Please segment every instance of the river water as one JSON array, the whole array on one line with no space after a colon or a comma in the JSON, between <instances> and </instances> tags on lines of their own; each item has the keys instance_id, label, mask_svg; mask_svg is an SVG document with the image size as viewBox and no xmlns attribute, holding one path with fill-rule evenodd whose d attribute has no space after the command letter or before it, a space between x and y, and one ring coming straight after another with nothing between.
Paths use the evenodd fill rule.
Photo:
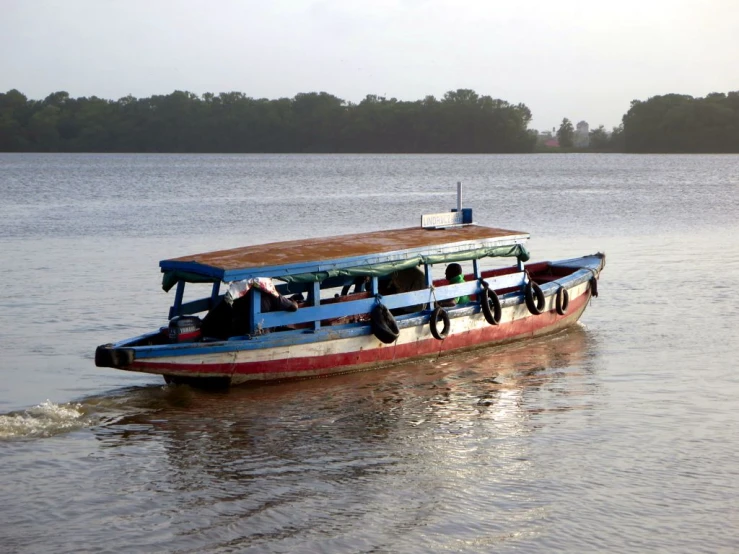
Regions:
<instances>
[{"instance_id":1,"label":"river water","mask_svg":"<svg viewBox=\"0 0 739 554\"><path fill-rule=\"evenodd\" d=\"M739 549L739 413L739 339L739 156L524 155L520 156L82 155L0 154L0 552L101 552L731 552ZM608 256L599 291L577 327L534 341L339 377L215 392L164 386L160 378L93 367L94 347L162 326L173 295L160 291L159 259L261 242L417 225L420 215L454 207L456 180L465 184L465 200L478 223L531 232L532 260L555 259L605 251Z\"/></svg>"}]
</instances>

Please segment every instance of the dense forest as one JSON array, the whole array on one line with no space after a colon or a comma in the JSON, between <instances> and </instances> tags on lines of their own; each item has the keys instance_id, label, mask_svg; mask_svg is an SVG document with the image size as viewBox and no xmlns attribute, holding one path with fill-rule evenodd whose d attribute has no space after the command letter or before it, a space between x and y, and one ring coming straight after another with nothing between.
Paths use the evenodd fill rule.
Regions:
<instances>
[{"instance_id":1,"label":"dense forest","mask_svg":"<svg viewBox=\"0 0 739 554\"><path fill-rule=\"evenodd\" d=\"M690 96L674 94L653 97L645 101L632 101L630 108L623 118L622 133L623 150L627 152L642 153L652 152L657 153L739 153L739 90L727 94L719 93L708 94L705 98L694 98Z\"/></svg>"},{"instance_id":2,"label":"dense forest","mask_svg":"<svg viewBox=\"0 0 739 554\"><path fill-rule=\"evenodd\" d=\"M447 92L440 100L432 96L412 102L370 95L356 105L325 92L299 93L293 98L255 99L238 92L199 95L181 91L139 99L128 96L115 101L92 97L71 98L67 92L56 92L41 100L31 100L15 89L0 95L0 151L71 152L205 152L234 153L258 152L377 153L490 153L531 152L542 147L536 131L527 129L533 115L524 104L514 104L466 89ZM590 131L588 148L573 148L573 124L565 117L557 135L563 151L638 152L739 152L739 91L713 94L702 98L673 94L633 101L621 124L610 133L602 126Z\"/></svg>"},{"instance_id":3,"label":"dense forest","mask_svg":"<svg viewBox=\"0 0 739 554\"><path fill-rule=\"evenodd\" d=\"M172 94L139 99L129 96L113 101L93 97L72 99L67 92L56 92L40 101L30 100L16 89L0 95L0 151L85 152L335 152L481 152L531 152L537 137L527 129L532 115L527 106L479 95L472 90L461 89L447 93L439 100L430 95L419 101L403 101L370 95L356 105L327 93L301 93L290 99L255 99L238 92L199 95L175 90Z\"/></svg>"}]
</instances>

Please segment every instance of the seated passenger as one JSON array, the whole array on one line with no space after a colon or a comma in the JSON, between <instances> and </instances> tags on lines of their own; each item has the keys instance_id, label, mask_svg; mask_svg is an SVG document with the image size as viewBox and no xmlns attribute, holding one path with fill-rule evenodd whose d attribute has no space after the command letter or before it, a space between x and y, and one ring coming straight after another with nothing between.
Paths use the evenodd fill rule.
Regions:
<instances>
[{"instance_id":1,"label":"seated passenger","mask_svg":"<svg viewBox=\"0 0 739 554\"><path fill-rule=\"evenodd\" d=\"M392 273L387 294L394 294L426 289L426 281L424 272L418 266L398 271ZM391 310L395 315L418 312L426 308L424 304L420 304Z\"/></svg>"},{"instance_id":2,"label":"seated passenger","mask_svg":"<svg viewBox=\"0 0 739 554\"><path fill-rule=\"evenodd\" d=\"M230 304L222 297L218 302L208 313L203 320L201 330L204 337L225 340L232 336L239 336L248 334L249 330L248 326L250 307L254 292L250 291ZM299 308L297 302L281 295L275 296L263 291L260 296L261 313L280 310L289 311L295 311Z\"/></svg>"},{"instance_id":3,"label":"seated passenger","mask_svg":"<svg viewBox=\"0 0 739 554\"><path fill-rule=\"evenodd\" d=\"M461 266L457 263L450 263L445 270L445 276L447 281L450 285L455 284L464 283L465 281ZM447 300L441 305L450 306L460 304L464 304L470 302L469 296L463 296Z\"/></svg>"},{"instance_id":4,"label":"seated passenger","mask_svg":"<svg viewBox=\"0 0 739 554\"><path fill-rule=\"evenodd\" d=\"M298 310L298 305L297 301L290 298L287 298L279 294L276 296L263 292L261 294L260 309L262 313L273 311L286 311L293 312Z\"/></svg>"},{"instance_id":5,"label":"seated passenger","mask_svg":"<svg viewBox=\"0 0 739 554\"><path fill-rule=\"evenodd\" d=\"M203 319L201 327L202 336L206 338L226 340L231 336L232 314L232 307L222 296L211 310L207 313Z\"/></svg>"},{"instance_id":6,"label":"seated passenger","mask_svg":"<svg viewBox=\"0 0 739 554\"><path fill-rule=\"evenodd\" d=\"M233 301L232 309L233 317L232 316L231 336L239 336L249 334L249 325L248 327L250 307L254 293L254 288L245 295ZM277 296L261 290L260 299L260 309L261 313L276 311L286 311L293 312L298 310L298 303L279 294Z\"/></svg>"}]
</instances>

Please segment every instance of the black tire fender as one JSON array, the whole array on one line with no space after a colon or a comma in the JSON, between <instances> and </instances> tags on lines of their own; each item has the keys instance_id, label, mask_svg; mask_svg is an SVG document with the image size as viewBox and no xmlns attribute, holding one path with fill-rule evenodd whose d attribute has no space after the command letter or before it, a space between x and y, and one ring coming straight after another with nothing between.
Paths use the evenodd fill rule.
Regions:
<instances>
[{"instance_id":1,"label":"black tire fender","mask_svg":"<svg viewBox=\"0 0 739 554\"><path fill-rule=\"evenodd\" d=\"M590 281L588 282L590 283L591 295L593 297L598 297L598 282L596 277L591 277Z\"/></svg>"},{"instance_id":2,"label":"black tire fender","mask_svg":"<svg viewBox=\"0 0 739 554\"><path fill-rule=\"evenodd\" d=\"M487 322L492 325L499 325L502 315L502 308L497 294L486 287L484 287L480 296L480 301L483 314Z\"/></svg>"},{"instance_id":3,"label":"black tire fender","mask_svg":"<svg viewBox=\"0 0 739 554\"><path fill-rule=\"evenodd\" d=\"M382 342L386 344L390 344L396 341L399 335L399 329L396 321L394 317L386 306L382 304L378 304L372 309L371 316L371 327L374 335Z\"/></svg>"},{"instance_id":4,"label":"black tire fender","mask_svg":"<svg viewBox=\"0 0 739 554\"><path fill-rule=\"evenodd\" d=\"M545 306L545 298L543 293L538 284L530 280L525 287L525 302L530 314L537 315L541 314Z\"/></svg>"},{"instance_id":5,"label":"black tire fender","mask_svg":"<svg viewBox=\"0 0 739 554\"><path fill-rule=\"evenodd\" d=\"M568 291L565 287L561 287L557 290L556 299L556 304L555 302L556 312L560 315L565 315L567 312L569 304L569 295Z\"/></svg>"},{"instance_id":6,"label":"black tire fender","mask_svg":"<svg viewBox=\"0 0 739 554\"><path fill-rule=\"evenodd\" d=\"M437 306L432 313L430 319L430 325L431 335L438 340L443 340L448 336L450 329L450 319L446 310L439 306ZM443 323L443 328L441 332L438 329L438 323L440 318Z\"/></svg>"}]
</instances>

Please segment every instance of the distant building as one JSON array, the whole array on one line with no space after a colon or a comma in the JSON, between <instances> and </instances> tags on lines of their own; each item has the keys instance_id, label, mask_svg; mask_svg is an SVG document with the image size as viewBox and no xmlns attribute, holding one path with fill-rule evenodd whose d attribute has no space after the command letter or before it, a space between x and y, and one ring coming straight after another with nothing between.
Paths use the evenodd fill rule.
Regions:
<instances>
[{"instance_id":1,"label":"distant building","mask_svg":"<svg viewBox=\"0 0 739 554\"><path fill-rule=\"evenodd\" d=\"M576 148L588 148L590 140L589 135L589 124L585 121L581 121L577 123L573 141Z\"/></svg>"},{"instance_id":2,"label":"distant building","mask_svg":"<svg viewBox=\"0 0 739 554\"><path fill-rule=\"evenodd\" d=\"M558 147L559 143L555 133L557 131L553 129L553 132L547 131L539 132L537 135L537 143L540 148L542 147L549 148Z\"/></svg>"}]
</instances>

